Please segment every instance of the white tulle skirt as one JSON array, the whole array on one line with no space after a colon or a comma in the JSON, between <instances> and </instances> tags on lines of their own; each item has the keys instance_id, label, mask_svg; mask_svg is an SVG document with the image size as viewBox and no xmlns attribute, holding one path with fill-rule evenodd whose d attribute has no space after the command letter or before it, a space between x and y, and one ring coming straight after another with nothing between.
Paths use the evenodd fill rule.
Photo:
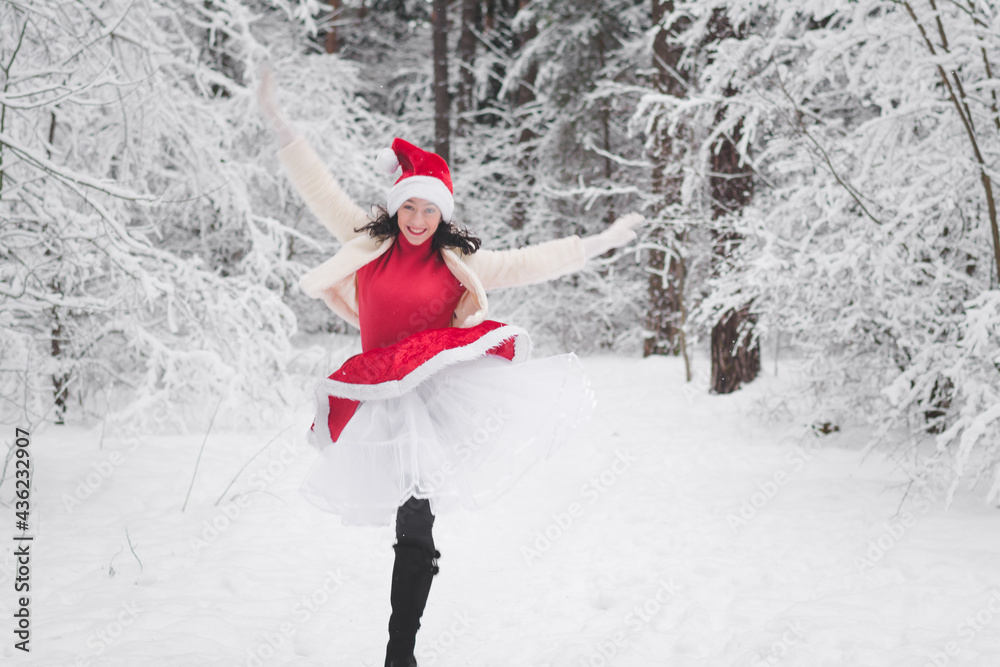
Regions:
<instances>
[{"instance_id":1,"label":"white tulle skirt","mask_svg":"<svg viewBox=\"0 0 1000 667\"><path fill-rule=\"evenodd\" d=\"M345 523L359 525L388 525L397 510L410 496L429 499L435 515L460 507L475 509L487 505L508 491L528 469L562 445L590 416L595 401L579 359L572 353L537 360L513 361L490 355L445 365L395 396L363 400L335 441L325 445L302 486L302 493L319 508L340 515Z\"/></svg>"}]
</instances>

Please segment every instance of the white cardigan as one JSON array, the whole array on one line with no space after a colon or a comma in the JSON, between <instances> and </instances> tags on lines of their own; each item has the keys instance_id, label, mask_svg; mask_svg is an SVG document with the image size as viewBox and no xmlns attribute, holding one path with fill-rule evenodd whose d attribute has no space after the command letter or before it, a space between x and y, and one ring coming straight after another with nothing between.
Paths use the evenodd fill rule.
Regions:
<instances>
[{"instance_id":1,"label":"white cardigan","mask_svg":"<svg viewBox=\"0 0 1000 667\"><path fill-rule=\"evenodd\" d=\"M279 151L279 157L293 184L311 210L343 245L337 253L304 275L299 282L304 292L312 298L322 298L328 307L349 323L360 328L358 312L356 275L359 269L384 253L392 246L393 238L380 241L355 230L369 223L370 217L345 194L304 138L298 137ZM468 255L455 248L441 248L441 254L448 268L466 290L460 299L452 318L452 326L467 328L483 322L488 314L487 289L517 286L543 282L580 269L586 261L583 241L576 235L514 250L498 251L481 250Z\"/></svg>"}]
</instances>

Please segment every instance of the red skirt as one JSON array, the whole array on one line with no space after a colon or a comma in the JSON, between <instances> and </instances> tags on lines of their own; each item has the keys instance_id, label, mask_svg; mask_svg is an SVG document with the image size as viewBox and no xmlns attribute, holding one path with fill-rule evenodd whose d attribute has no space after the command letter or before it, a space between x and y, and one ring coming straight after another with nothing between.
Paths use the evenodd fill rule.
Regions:
<instances>
[{"instance_id":1,"label":"red skirt","mask_svg":"<svg viewBox=\"0 0 1000 667\"><path fill-rule=\"evenodd\" d=\"M396 509L412 496L430 499L435 514L458 507L479 508L501 496L533 465L566 441L573 430L589 418L595 401L579 360L573 353L529 361L530 341L524 329L488 320L477 327L436 329L419 332L392 346L372 350L348 359L336 372L316 385L317 414L309 435L322 452L301 487L305 496L320 508L340 515L346 524L390 525Z\"/></svg>"}]
</instances>

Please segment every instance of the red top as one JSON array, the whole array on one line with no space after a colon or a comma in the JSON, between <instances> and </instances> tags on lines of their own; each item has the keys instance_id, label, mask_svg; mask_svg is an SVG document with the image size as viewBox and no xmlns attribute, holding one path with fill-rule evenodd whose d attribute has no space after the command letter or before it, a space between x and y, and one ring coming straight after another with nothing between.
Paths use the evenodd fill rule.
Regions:
<instances>
[{"instance_id":1,"label":"red top","mask_svg":"<svg viewBox=\"0 0 1000 667\"><path fill-rule=\"evenodd\" d=\"M408 242L403 234L399 233L389 250L357 271L358 305L362 347L363 351L390 346L413 334L423 330L449 327L457 304L465 289L450 271L438 251L432 249L432 238L417 246Z\"/></svg>"}]
</instances>

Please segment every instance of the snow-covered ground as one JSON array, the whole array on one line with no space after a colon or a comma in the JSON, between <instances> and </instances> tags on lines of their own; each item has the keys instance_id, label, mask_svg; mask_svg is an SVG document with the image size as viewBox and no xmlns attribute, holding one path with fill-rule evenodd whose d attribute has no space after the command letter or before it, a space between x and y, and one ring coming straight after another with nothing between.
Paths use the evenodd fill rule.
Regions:
<instances>
[{"instance_id":1,"label":"snow-covered ground","mask_svg":"<svg viewBox=\"0 0 1000 667\"><path fill-rule=\"evenodd\" d=\"M417 645L420 666L544 667L768 665L906 667L1000 664L1000 511L982 504L980 495L959 495L948 511L934 492L924 492L898 511L904 476L878 454L862 458L863 435L847 432L820 436L789 423L760 420L776 380L765 377L738 394L719 398L684 382L678 359L585 358L599 400L595 418L566 446L485 512L441 515L434 530L442 557ZM386 635L392 535L389 529L342 527L338 519L312 509L296 492L315 453L302 442L311 414L307 408L266 430L209 433L186 510L181 512L204 435L102 439L100 431L53 427L32 437L36 477L32 503L30 655L14 649L12 507L0 564L3 664L147 667L218 665L382 665ZM214 504L235 477L223 503Z\"/></svg>"}]
</instances>

